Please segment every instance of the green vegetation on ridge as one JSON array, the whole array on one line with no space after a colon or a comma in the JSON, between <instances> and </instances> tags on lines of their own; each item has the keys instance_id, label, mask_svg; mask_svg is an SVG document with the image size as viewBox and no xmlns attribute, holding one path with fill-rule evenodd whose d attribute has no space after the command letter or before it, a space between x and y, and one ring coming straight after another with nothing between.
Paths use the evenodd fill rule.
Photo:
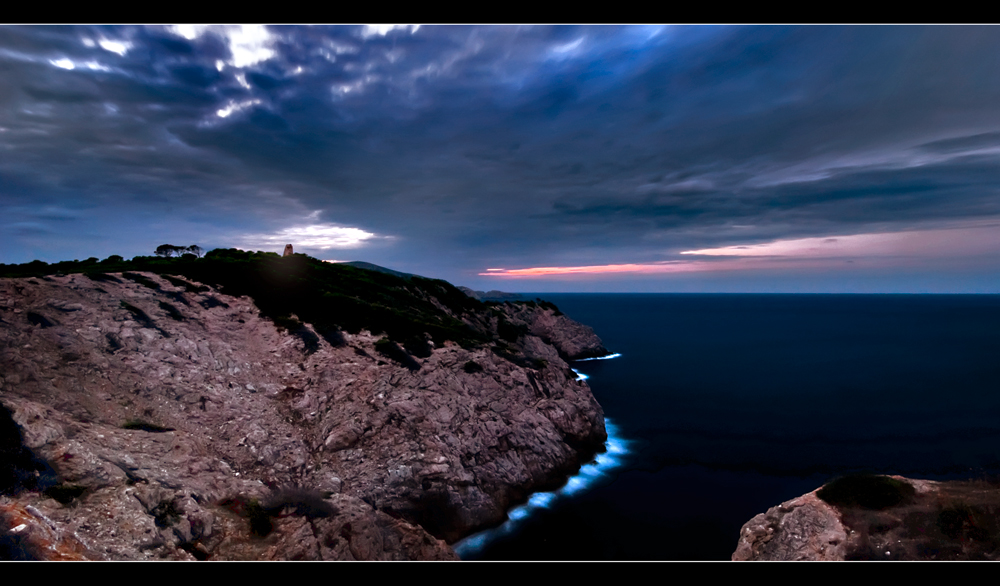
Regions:
<instances>
[{"instance_id":1,"label":"green vegetation on ridge","mask_svg":"<svg viewBox=\"0 0 1000 586\"><path fill-rule=\"evenodd\" d=\"M133 272L140 271L158 273L173 284L186 287L190 293L199 290L193 284L182 281L179 277L210 285L231 296L250 296L264 316L299 336L311 335L302 323L311 324L317 333L334 346L343 345L342 330L354 334L365 328L375 334L382 333L414 355L428 355L427 335L438 346L449 340L465 347L473 347L491 342L493 338L486 324L480 321L485 306L445 281L416 277L405 279L389 274L326 262L301 254L284 257L274 253L241 251L236 249L216 249L199 258L191 254L177 257L136 257L128 261L116 255L99 262L96 258L50 264L39 261L18 265L0 265L0 277L29 277L63 273L82 273L95 280L117 280L106 273L116 273L147 286L158 288L154 283ZM182 318L175 307L170 317Z\"/></svg>"}]
</instances>

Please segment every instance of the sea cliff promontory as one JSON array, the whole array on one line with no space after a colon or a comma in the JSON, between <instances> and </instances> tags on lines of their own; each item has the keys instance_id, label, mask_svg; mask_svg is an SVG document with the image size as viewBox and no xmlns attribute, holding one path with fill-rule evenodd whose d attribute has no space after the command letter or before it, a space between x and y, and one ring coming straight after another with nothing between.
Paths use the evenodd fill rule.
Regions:
<instances>
[{"instance_id":1,"label":"sea cliff promontory","mask_svg":"<svg viewBox=\"0 0 1000 586\"><path fill-rule=\"evenodd\" d=\"M995 481L984 479L961 481L932 481L893 476L859 474L838 478L814 491L776 506L750 520L743 526L733 560L739 561L942 560L995 560L1000 558L1000 488Z\"/></svg>"},{"instance_id":2,"label":"sea cliff promontory","mask_svg":"<svg viewBox=\"0 0 1000 586\"><path fill-rule=\"evenodd\" d=\"M458 559L449 544L475 531L504 521L507 510L532 492L557 486L601 449L606 439L603 412L584 381L577 381L565 360L603 351L599 339L546 303L481 303L443 281L396 276L304 257L217 249L203 258L141 258L0 268L0 362L0 433L4 458L0 478L0 556L5 559L422 560Z\"/></svg>"}]
</instances>

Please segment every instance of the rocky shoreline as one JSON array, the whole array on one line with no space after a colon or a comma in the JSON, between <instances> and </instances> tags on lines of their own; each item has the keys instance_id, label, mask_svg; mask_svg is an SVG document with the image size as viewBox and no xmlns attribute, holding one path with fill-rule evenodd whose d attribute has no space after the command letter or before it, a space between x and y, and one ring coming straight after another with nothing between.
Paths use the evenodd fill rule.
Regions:
<instances>
[{"instance_id":1,"label":"rocky shoreline","mask_svg":"<svg viewBox=\"0 0 1000 586\"><path fill-rule=\"evenodd\" d=\"M892 476L857 475L838 479L817 490L774 507L752 519L743 526L732 561L866 561L997 560L1000 556L1000 487L994 482L983 480L941 482Z\"/></svg>"},{"instance_id":2,"label":"rocky shoreline","mask_svg":"<svg viewBox=\"0 0 1000 586\"><path fill-rule=\"evenodd\" d=\"M535 491L555 487L602 449L606 436L603 413L586 384L576 380L565 360L607 354L593 331L568 319L555 309L531 303L498 304L462 317L499 341L478 346L430 343L427 356L395 360L378 332L339 333L333 342L306 322L287 328L264 316L250 297L233 297L202 283L139 271L128 279L118 272L96 277L82 274L0 279L0 403L10 415L3 447L12 465L0 472L9 479L0 502L0 555L6 559L191 560L457 560L450 544L478 530L503 522L507 510Z\"/></svg>"}]
</instances>

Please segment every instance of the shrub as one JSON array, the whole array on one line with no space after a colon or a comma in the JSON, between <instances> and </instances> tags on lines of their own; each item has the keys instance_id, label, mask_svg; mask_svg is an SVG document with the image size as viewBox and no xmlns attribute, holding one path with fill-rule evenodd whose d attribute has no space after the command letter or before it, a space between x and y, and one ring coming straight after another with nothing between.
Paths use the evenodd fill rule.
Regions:
<instances>
[{"instance_id":1,"label":"shrub","mask_svg":"<svg viewBox=\"0 0 1000 586\"><path fill-rule=\"evenodd\" d=\"M169 275L159 275L172 284L179 287L184 287L187 292L192 293L201 293L209 290L208 287L201 285L195 285L185 280Z\"/></svg>"},{"instance_id":2,"label":"shrub","mask_svg":"<svg viewBox=\"0 0 1000 586\"><path fill-rule=\"evenodd\" d=\"M106 281L110 282L121 283L121 280L111 275L104 273L84 273L89 279L96 281Z\"/></svg>"},{"instance_id":3,"label":"shrub","mask_svg":"<svg viewBox=\"0 0 1000 586\"><path fill-rule=\"evenodd\" d=\"M278 516L284 513L310 518L326 517L338 514L338 508L324 499L333 493L324 493L319 491L295 487L277 489L265 499L261 506L270 516Z\"/></svg>"},{"instance_id":4,"label":"shrub","mask_svg":"<svg viewBox=\"0 0 1000 586\"><path fill-rule=\"evenodd\" d=\"M265 537L273 531L272 518L287 515L303 516L310 519L338 515L339 509L334 505L324 500L332 494L318 491L294 487L275 490L262 501L254 497L248 500L242 496L225 499L219 504L248 519L251 534L258 537Z\"/></svg>"},{"instance_id":5,"label":"shrub","mask_svg":"<svg viewBox=\"0 0 1000 586\"><path fill-rule=\"evenodd\" d=\"M122 276L133 281L151 289L158 290L160 289L159 285L153 281L142 275L135 273L127 272L123 272Z\"/></svg>"},{"instance_id":6,"label":"shrub","mask_svg":"<svg viewBox=\"0 0 1000 586\"><path fill-rule=\"evenodd\" d=\"M912 500L915 493L914 487L908 483L885 476L869 474L854 474L835 479L816 492L818 497L829 504L842 507L855 507L872 510L882 510L901 505Z\"/></svg>"},{"instance_id":7,"label":"shrub","mask_svg":"<svg viewBox=\"0 0 1000 586\"><path fill-rule=\"evenodd\" d=\"M401 347L387 338L382 338L375 343L375 350L379 353L397 362L412 371L420 370L420 365Z\"/></svg>"},{"instance_id":8,"label":"shrub","mask_svg":"<svg viewBox=\"0 0 1000 586\"><path fill-rule=\"evenodd\" d=\"M265 537L270 534L273 529L269 514L260 503L257 499L252 499L246 506L245 511L250 524L251 533L256 536L261 537Z\"/></svg>"}]
</instances>

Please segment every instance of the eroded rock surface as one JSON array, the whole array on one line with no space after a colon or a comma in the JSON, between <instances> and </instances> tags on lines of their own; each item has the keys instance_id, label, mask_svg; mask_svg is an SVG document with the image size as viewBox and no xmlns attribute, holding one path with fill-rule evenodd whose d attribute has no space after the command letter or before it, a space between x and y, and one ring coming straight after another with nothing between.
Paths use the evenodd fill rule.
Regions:
<instances>
[{"instance_id":1,"label":"eroded rock surface","mask_svg":"<svg viewBox=\"0 0 1000 586\"><path fill-rule=\"evenodd\" d=\"M781 504L755 517L743 526L737 548L732 557L735 561L756 560L781 561L804 560L995 560L1000 558L1000 486L983 480L940 482L892 477L913 487L912 494L897 504L876 508L853 504L831 505L819 498L816 491Z\"/></svg>"},{"instance_id":2,"label":"eroded rock surface","mask_svg":"<svg viewBox=\"0 0 1000 586\"><path fill-rule=\"evenodd\" d=\"M523 303L507 303L501 306L508 315L511 323L526 326L531 333L545 343L552 345L565 360L576 360L604 356L610 354L592 328L574 321L552 307L534 306Z\"/></svg>"},{"instance_id":3,"label":"eroded rock surface","mask_svg":"<svg viewBox=\"0 0 1000 586\"><path fill-rule=\"evenodd\" d=\"M739 545L731 558L735 561L757 560L782 561L831 560L843 559L847 537L845 529L836 510L818 498L814 492L784 503L756 516L741 528Z\"/></svg>"},{"instance_id":4,"label":"eroded rock surface","mask_svg":"<svg viewBox=\"0 0 1000 586\"><path fill-rule=\"evenodd\" d=\"M343 333L343 344L333 348L323 338L292 335L261 316L251 299L227 297L215 289L181 285L151 273L92 278L79 274L0 281L0 398L22 431L24 446L54 471L48 477L33 469L38 485L0 498L0 529L12 551L46 559L457 559L449 544L478 529L503 521L507 508L533 491L557 484L599 450L606 438L602 411L584 382L577 382L561 356L574 356L596 345L566 319L560 320L542 310L512 309L509 319L530 325L530 332L505 347L462 348L447 342L419 360L415 371L377 352L378 335ZM289 494L300 494L299 502L273 503ZM261 518L259 511L270 503L272 510Z\"/></svg>"}]
</instances>

